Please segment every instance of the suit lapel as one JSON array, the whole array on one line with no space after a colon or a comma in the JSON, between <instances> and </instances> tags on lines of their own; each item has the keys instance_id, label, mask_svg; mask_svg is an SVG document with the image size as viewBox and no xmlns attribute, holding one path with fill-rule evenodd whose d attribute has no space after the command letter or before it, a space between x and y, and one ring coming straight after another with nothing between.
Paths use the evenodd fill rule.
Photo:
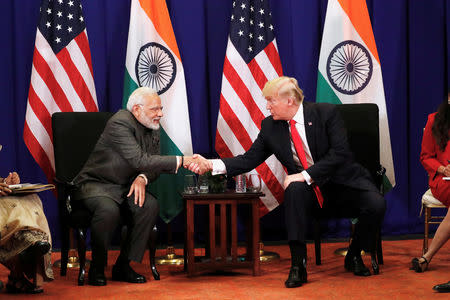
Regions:
<instances>
[{"instance_id":1,"label":"suit lapel","mask_svg":"<svg viewBox=\"0 0 450 300\"><path fill-rule=\"evenodd\" d=\"M305 131L308 144L312 157L315 162L316 158L317 148L316 145L316 136L317 124L318 120L316 115L312 108L312 104L308 102L303 102L303 109L304 117Z\"/></svg>"}]
</instances>

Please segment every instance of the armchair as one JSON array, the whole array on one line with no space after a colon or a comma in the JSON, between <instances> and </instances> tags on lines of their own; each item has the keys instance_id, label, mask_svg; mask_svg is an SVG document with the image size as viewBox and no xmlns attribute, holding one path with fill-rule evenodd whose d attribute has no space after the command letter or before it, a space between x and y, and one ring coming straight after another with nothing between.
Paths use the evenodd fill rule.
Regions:
<instances>
[{"instance_id":1,"label":"armchair","mask_svg":"<svg viewBox=\"0 0 450 300\"><path fill-rule=\"evenodd\" d=\"M346 127L349 145L354 155L355 160L367 169L368 169L381 193L384 193L383 186L383 178L385 170L380 164L379 122L378 111L378 106L375 104L342 104L337 106ZM376 236L375 246L376 250L371 255L372 265L375 275L379 272L378 264L383 264L383 260L381 240L381 225ZM315 220L314 231L316 265L321 265L321 253L320 226L319 219L325 216L321 216ZM352 221L357 222L357 218ZM353 232L354 225L351 227Z\"/></svg>"},{"instance_id":2,"label":"armchair","mask_svg":"<svg viewBox=\"0 0 450 300\"><path fill-rule=\"evenodd\" d=\"M90 225L91 215L89 211L77 201L72 201L72 193L75 188L72 181L79 172L87 160L103 130L107 122L114 113L106 112L62 112L52 114L53 143L54 148L56 176L55 180L58 195L59 215L61 230L61 268L60 272L61 276L65 276L67 271L68 255L70 245L70 228L74 228L77 239L77 247L80 264L80 268L78 278L78 285L83 285L85 280L86 246L86 232ZM159 274L155 266L155 243L157 234L157 230L155 226L150 237L149 244L150 256L150 264L153 275L156 280L159 280Z\"/></svg>"}]
</instances>

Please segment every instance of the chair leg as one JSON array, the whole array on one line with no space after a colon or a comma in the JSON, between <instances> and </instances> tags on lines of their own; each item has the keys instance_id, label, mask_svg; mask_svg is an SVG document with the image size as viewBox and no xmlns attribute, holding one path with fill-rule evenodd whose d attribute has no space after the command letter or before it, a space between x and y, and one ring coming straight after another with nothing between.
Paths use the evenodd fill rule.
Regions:
<instances>
[{"instance_id":1,"label":"chair leg","mask_svg":"<svg viewBox=\"0 0 450 300\"><path fill-rule=\"evenodd\" d=\"M379 265L377 261L377 254L374 252L372 252L371 255L371 261L373 272L374 275L378 275L379 273Z\"/></svg>"},{"instance_id":2,"label":"chair leg","mask_svg":"<svg viewBox=\"0 0 450 300\"><path fill-rule=\"evenodd\" d=\"M42 273L43 274L44 274L43 265L39 263L38 263L33 266L34 270L33 275L33 285L35 288L40 287L42 287L44 281Z\"/></svg>"},{"instance_id":3,"label":"chair leg","mask_svg":"<svg viewBox=\"0 0 450 300\"><path fill-rule=\"evenodd\" d=\"M86 256L86 229L82 229L80 228L78 229L77 230L77 242L78 252L79 262L80 268L79 266L78 284L79 286L83 286L85 281L85 276Z\"/></svg>"},{"instance_id":4,"label":"chair leg","mask_svg":"<svg viewBox=\"0 0 450 300\"><path fill-rule=\"evenodd\" d=\"M375 234L374 239L370 242L372 243L371 250L371 263L374 275L378 275L379 273L379 261L380 257L382 259L382 255L380 256L380 252L381 243L380 234L381 228L378 228Z\"/></svg>"},{"instance_id":5,"label":"chair leg","mask_svg":"<svg viewBox=\"0 0 450 300\"><path fill-rule=\"evenodd\" d=\"M377 233L376 238L376 252L378 264L379 264L383 265L384 263L382 246L381 231L381 227L380 227Z\"/></svg>"},{"instance_id":6,"label":"chair leg","mask_svg":"<svg viewBox=\"0 0 450 300\"><path fill-rule=\"evenodd\" d=\"M313 224L314 230L313 235L314 233L315 251L316 265L321 265L321 247L320 228L320 222L318 219L314 219Z\"/></svg>"},{"instance_id":7,"label":"chair leg","mask_svg":"<svg viewBox=\"0 0 450 300\"><path fill-rule=\"evenodd\" d=\"M425 254L428 250L429 229L429 224L431 209L428 207L424 206L424 213L425 211L424 220L424 234L423 249L422 254Z\"/></svg>"},{"instance_id":8,"label":"chair leg","mask_svg":"<svg viewBox=\"0 0 450 300\"><path fill-rule=\"evenodd\" d=\"M71 232L70 228L66 224L62 223L63 225L61 229L61 262L60 275L62 276L66 276L67 272L68 256L70 245L70 236Z\"/></svg>"},{"instance_id":9,"label":"chair leg","mask_svg":"<svg viewBox=\"0 0 450 300\"><path fill-rule=\"evenodd\" d=\"M152 230L150 234L148 248L149 246L149 256L151 271L153 276L155 280L160 280L160 275L155 265L156 242L157 241L158 231L156 225L155 225Z\"/></svg>"}]
</instances>

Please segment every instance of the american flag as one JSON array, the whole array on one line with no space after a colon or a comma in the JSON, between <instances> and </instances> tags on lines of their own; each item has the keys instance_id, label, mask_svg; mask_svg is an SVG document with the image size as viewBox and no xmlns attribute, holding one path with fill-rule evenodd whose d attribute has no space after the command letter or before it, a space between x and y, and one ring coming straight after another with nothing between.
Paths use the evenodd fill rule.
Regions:
<instances>
[{"instance_id":1,"label":"american flag","mask_svg":"<svg viewBox=\"0 0 450 300\"><path fill-rule=\"evenodd\" d=\"M230 31L223 71L221 95L216 137L216 150L221 157L232 157L243 153L248 150L260 131L261 121L270 114L265 108L266 102L262 95L262 89L267 81L282 75L282 68L275 39L270 9L267 0L259 0L245 1L233 1ZM272 155L263 164L256 168L262 179L263 183L262 190L266 196L261 199L260 211L262 215L276 208L283 199L283 192L282 183L286 173L276 158Z\"/></svg>"},{"instance_id":2,"label":"american flag","mask_svg":"<svg viewBox=\"0 0 450 300\"><path fill-rule=\"evenodd\" d=\"M24 129L24 140L33 157L43 170L49 180L53 179L55 170L52 137L51 116L54 112L87 111L98 111L89 44L80 0L43 0L40 9L40 18L37 30L34 52Z\"/></svg>"}]
</instances>

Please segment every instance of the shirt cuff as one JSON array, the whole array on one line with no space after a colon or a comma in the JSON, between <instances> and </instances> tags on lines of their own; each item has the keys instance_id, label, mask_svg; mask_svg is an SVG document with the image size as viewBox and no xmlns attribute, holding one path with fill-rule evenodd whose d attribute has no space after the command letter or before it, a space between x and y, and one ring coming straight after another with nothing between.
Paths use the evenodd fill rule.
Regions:
<instances>
[{"instance_id":1,"label":"shirt cuff","mask_svg":"<svg viewBox=\"0 0 450 300\"><path fill-rule=\"evenodd\" d=\"M305 181L306 181L308 185L310 185L314 182L308 173L305 170L301 172L301 173L305 179Z\"/></svg>"},{"instance_id":2,"label":"shirt cuff","mask_svg":"<svg viewBox=\"0 0 450 300\"><path fill-rule=\"evenodd\" d=\"M213 166L213 169L211 173L212 175L225 174L227 173L226 167L224 163L221 159L211 159L208 161L212 162Z\"/></svg>"},{"instance_id":3,"label":"shirt cuff","mask_svg":"<svg viewBox=\"0 0 450 300\"><path fill-rule=\"evenodd\" d=\"M144 179L145 183L146 186L148 184L148 180L145 174L140 174L136 177L142 177Z\"/></svg>"},{"instance_id":4,"label":"shirt cuff","mask_svg":"<svg viewBox=\"0 0 450 300\"><path fill-rule=\"evenodd\" d=\"M179 168L184 166L180 165L182 164L182 157L180 156L176 156L177 164L175 172L176 175L177 173Z\"/></svg>"}]
</instances>

